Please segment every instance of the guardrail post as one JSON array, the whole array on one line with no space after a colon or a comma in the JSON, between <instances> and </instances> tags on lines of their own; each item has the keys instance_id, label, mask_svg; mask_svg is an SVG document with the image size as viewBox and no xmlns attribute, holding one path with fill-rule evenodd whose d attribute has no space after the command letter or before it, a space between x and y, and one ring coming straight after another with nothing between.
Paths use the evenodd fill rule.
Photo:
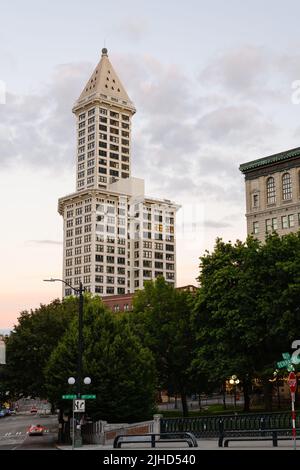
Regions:
<instances>
[{"instance_id":1,"label":"guardrail post","mask_svg":"<svg viewBox=\"0 0 300 470\"><path fill-rule=\"evenodd\" d=\"M153 433L155 434L159 434L161 433L160 424L160 419L164 416L161 414L155 414L153 417L154 422L153 425Z\"/></svg>"},{"instance_id":2,"label":"guardrail post","mask_svg":"<svg viewBox=\"0 0 300 470\"><path fill-rule=\"evenodd\" d=\"M260 419L260 429L262 432L261 431L261 436L264 436L265 432L264 434L265 424L265 419L266 418L262 417Z\"/></svg>"},{"instance_id":3,"label":"guardrail post","mask_svg":"<svg viewBox=\"0 0 300 470\"><path fill-rule=\"evenodd\" d=\"M272 433L273 447L277 447L278 446L277 431L273 431Z\"/></svg>"},{"instance_id":4,"label":"guardrail post","mask_svg":"<svg viewBox=\"0 0 300 470\"><path fill-rule=\"evenodd\" d=\"M223 419L220 419L219 422L219 437L218 446L221 447L223 446L224 432L224 423Z\"/></svg>"}]
</instances>

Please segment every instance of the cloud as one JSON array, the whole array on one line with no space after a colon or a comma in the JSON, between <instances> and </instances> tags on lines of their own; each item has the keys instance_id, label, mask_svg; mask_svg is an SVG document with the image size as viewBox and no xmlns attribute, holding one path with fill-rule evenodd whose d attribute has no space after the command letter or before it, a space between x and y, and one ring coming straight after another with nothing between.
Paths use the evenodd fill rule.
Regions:
<instances>
[{"instance_id":1,"label":"cloud","mask_svg":"<svg viewBox=\"0 0 300 470\"><path fill-rule=\"evenodd\" d=\"M278 130L272 120L266 116L255 106L233 106L221 107L213 111L206 114L199 119L197 127L207 142L208 141L228 143L233 146L238 145L248 146L259 141L263 141L266 135L270 135Z\"/></svg>"},{"instance_id":2,"label":"cloud","mask_svg":"<svg viewBox=\"0 0 300 470\"><path fill-rule=\"evenodd\" d=\"M280 143L284 142L282 128L273 118L274 111L256 97L263 92L274 92L268 79L280 61L287 60L270 54L264 48L245 46L225 53L209 64L197 78L175 64L162 63L155 57L147 55L115 55L110 58L131 98L137 107L137 114L133 119L132 154L133 174L145 178L147 194L159 197L168 197L178 201L188 198L205 202L216 201L228 202L237 208L244 199L244 183L238 168L240 163L274 152ZM64 169L73 167L75 163L75 120L70 110L93 68L93 64L82 63L57 65L50 80L39 93L26 96L9 95L7 104L0 109L0 152L4 166L22 163L37 170L41 168ZM126 25L132 29L137 25Z\"/></svg>"},{"instance_id":3,"label":"cloud","mask_svg":"<svg viewBox=\"0 0 300 470\"><path fill-rule=\"evenodd\" d=\"M225 221L210 220L206 220L204 223L204 226L208 228L225 228L230 227L233 225Z\"/></svg>"},{"instance_id":4,"label":"cloud","mask_svg":"<svg viewBox=\"0 0 300 470\"><path fill-rule=\"evenodd\" d=\"M38 244L47 245L62 245L63 243L62 241L50 240L29 240L25 242L26 244L35 245L40 245Z\"/></svg>"},{"instance_id":5,"label":"cloud","mask_svg":"<svg viewBox=\"0 0 300 470\"><path fill-rule=\"evenodd\" d=\"M138 17L127 17L117 26L119 33L129 40L133 42L141 41L149 31L149 26L148 22L146 18Z\"/></svg>"},{"instance_id":6,"label":"cloud","mask_svg":"<svg viewBox=\"0 0 300 470\"><path fill-rule=\"evenodd\" d=\"M75 122L71 112L73 103L80 92L80 88L84 82L89 68L86 63L80 64L67 64L56 67L52 78L48 84L44 85L43 90L35 94L19 96L11 92L7 93L7 100L5 105L0 106L0 149L2 168L16 164L22 164L36 168L48 168L57 169L74 165L75 149Z\"/></svg>"},{"instance_id":7,"label":"cloud","mask_svg":"<svg viewBox=\"0 0 300 470\"><path fill-rule=\"evenodd\" d=\"M200 75L199 79L206 82L210 82L221 84L224 88L233 90L236 93L251 93L263 84L263 79L264 73L269 69L270 65L269 55L264 48L256 46L247 45L224 53L220 55L205 68Z\"/></svg>"}]
</instances>

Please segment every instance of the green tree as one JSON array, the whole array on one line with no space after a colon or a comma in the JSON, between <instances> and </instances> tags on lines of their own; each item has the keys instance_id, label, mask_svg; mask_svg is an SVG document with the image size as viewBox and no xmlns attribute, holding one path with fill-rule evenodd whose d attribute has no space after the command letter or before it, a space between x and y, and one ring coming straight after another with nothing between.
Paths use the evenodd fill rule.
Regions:
<instances>
[{"instance_id":1,"label":"green tree","mask_svg":"<svg viewBox=\"0 0 300 470\"><path fill-rule=\"evenodd\" d=\"M68 298L61 302L58 298L47 305L42 305L38 308L30 311L22 311L18 319L18 323L6 340L6 356L7 364L3 368L3 380L6 388L10 393L16 397L21 396L46 397L45 384L45 380L43 371L53 350L54 350L69 324L71 319L77 310L77 300L74 298Z\"/></svg>"},{"instance_id":2,"label":"green tree","mask_svg":"<svg viewBox=\"0 0 300 470\"><path fill-rule=\"evenodd\" d=\"M133 334L126 316L113 314L102 303L99 297L89 298L85 296L84 309L84 320L83 337L84 341L83 364L83 377L88 376L93 380L90 386L82 386L82 392L96 394L98 399L87 401L87 411L95 419L102 419L112 422L131 422L150 418L155 410L154 406L155 390L155 373L154 362L151 352L143 346L137 336ZM54 351L45 370L48 394L59 407L63 406L61 395L69 392L76 393L76 385L72 387L67 384L68 377L77 375L77 358L78 324L75 319Z\"/></svg>"},{"instance_id":3,"label":"green tree","mask_svg":"<svg viewBox=\"0 0 300 470\"><path fill-rule=\"evenodd\" d=\"M191 375L190 365L193 357L194 337L190 322L191 306L190 294L175 289L166 282L163 277L159 277L154 281L146 282L144 289L137 292L134 298L131 319L133 327L144 343L154 354L160 389L164 388L180 394L184 415L188 415L187 400L187 393L196 389L196 377Z\"/></svg>"},{"instance_id":4,"label":"green tree","mask_svg":"<svg viewBox=\"0 0 300 470\"><path fill-rule=\"evenodd\" d=\"M300 325L300 317L297 299L300 292L300 234L292 234L282 237L275 234L267 237L266 242L262 244L249 236L245 244L238 241L233 245L218 239L213 253L207 252L201 259L199 280L201 284L201 288L197 296L194 309L194 322L197 333L197 356L194 361L194 366L201 370L209 371L210 379L222 382L234 373L242 379L245 397L245 408L249 409L249 386L253 377L259 377L264 385L265 407L271 409L271 384L270 380L275 364L283 351L288 351L293 339L297 338Z\"/></svg>"}]
</instances>

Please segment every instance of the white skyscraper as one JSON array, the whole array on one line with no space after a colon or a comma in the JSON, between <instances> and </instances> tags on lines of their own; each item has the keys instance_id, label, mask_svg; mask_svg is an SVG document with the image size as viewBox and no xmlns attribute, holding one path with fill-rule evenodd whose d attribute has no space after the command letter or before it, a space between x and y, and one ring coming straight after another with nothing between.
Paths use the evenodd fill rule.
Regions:
<instances>
[{"instance_id":1,"label":"white skyscraper","mask_svg":"<svg viewBox=\"0 0 300 470\"><path fill-rule=\"evenodd\" d=\"M176 266L175 232L176 212L179 206L168 200L160 200L144 196L144 180L131 177L131 119L136 110L108 58L107 50L103 48L101 59L73 108L77 121L76 192L59 199L58 210L64 219L64 236L63 279L76 288L81 280L86 290L96 294L109 295L130 293L143 287L144 282L163 275L167 281L175 286L176 282ZM63 295L71 295L71 290L64 286Z\"/></svg>"}]
</instances>

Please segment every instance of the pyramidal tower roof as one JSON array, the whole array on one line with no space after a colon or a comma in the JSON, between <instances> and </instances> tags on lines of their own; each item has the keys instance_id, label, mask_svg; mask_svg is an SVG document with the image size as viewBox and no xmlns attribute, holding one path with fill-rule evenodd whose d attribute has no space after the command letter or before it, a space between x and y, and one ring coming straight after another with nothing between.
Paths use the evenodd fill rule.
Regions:
<instances>
[{"instance_id":1,"label":"pyramidal tower roof","mask_svg":"<svg viewBox=\"0 0 300 470\"><path fill-rule=\"evenodd\" d=\"M108 57L108 52L106 48L103 48L101 58L79 97L74 106L73 111L80 107L88 102L98 99L107 101L108 100L130 108L135 112L135 108L119 78L112 65Z\"/></svg>"}]
</instances>

